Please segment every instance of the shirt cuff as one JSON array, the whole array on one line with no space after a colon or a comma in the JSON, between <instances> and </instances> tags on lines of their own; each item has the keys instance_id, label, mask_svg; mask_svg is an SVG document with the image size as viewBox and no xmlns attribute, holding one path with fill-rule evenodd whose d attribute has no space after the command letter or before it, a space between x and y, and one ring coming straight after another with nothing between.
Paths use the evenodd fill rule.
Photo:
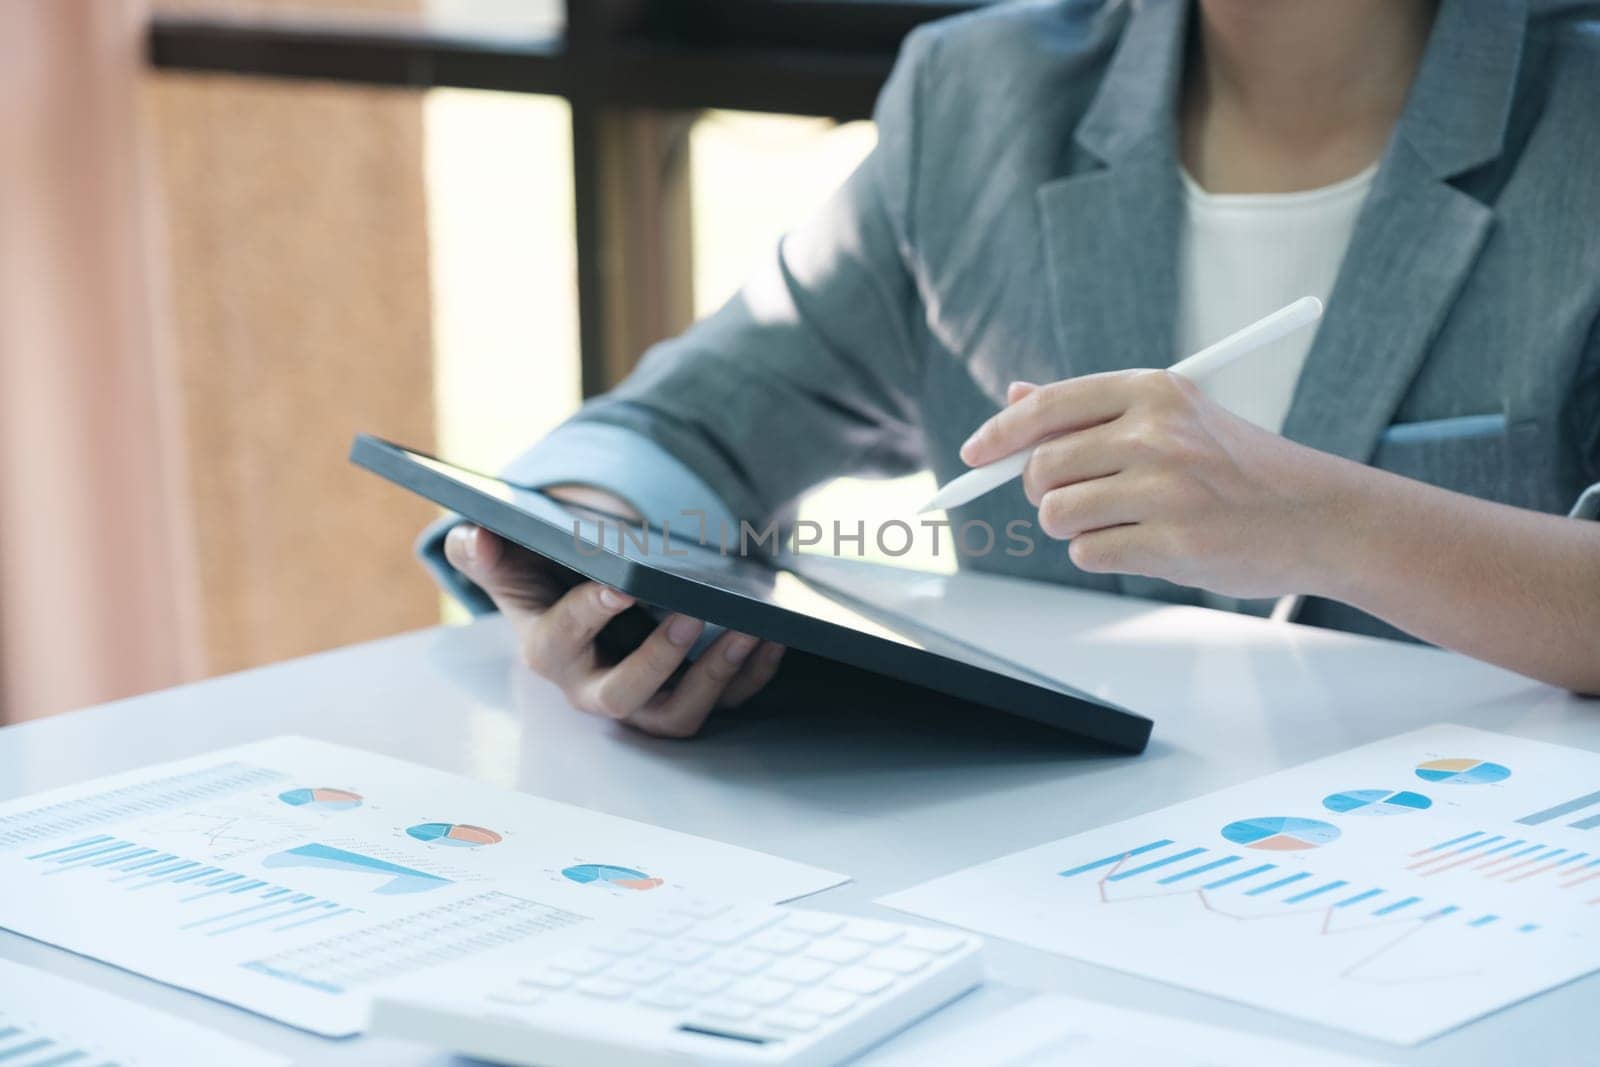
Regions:
<instances>
[{"instance_id":1,"label":"shirt cuff","mask_svg":"<svg viewBox=\"0 0 1600 1067\"><path fill-rule=\"evenodd\" d=\"M1576 504L1571 512L1569 517L1596 520L1600 520L1600 483L1596 483L1585 490L1578 499Z\"/></svg>"},{"instance_id":2,"label":"shirt cuff","mask_svg":"<svg viewBox=\"0 0 1600 1067\"><path fill-rule=\"evenodd\" d=\"M535 489L561 484L579 484L605 490L626 501L652 524L683 522L682 529L699 531L702 515L708 541L721 529L738 529L734 517L717 493L679 460L640 432L608 424L576 422L563 425L506 466L500 477L524 488ZM474 614L492 613L494 605L482 589L455 570L445 558L444 543L449 530L462 521L459 516L448 515L427 526L416 542L416 553L438 583Z\"/></svg>"}]
</instances>

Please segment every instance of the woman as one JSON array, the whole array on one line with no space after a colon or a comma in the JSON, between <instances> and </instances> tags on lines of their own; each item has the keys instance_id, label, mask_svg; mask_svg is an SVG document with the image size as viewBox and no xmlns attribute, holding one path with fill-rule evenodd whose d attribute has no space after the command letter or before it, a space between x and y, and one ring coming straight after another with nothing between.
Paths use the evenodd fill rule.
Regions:
<instances>
[{"instance_id":1,"label":"woman","mask_svg":"<svg viewBox=\"0 0 1600 1067\"><path fill-rule=\"evenodd\" d=\"M512 478L660 520L686 509L764 521L812 485L839 474L934 470L941 480L1041 441L1022 482L959 508L958 521L1030 519L1066 549L963 561L1041 580L1260 612L1263 598L1305 593L1298 620L1363 633L1412 635L1581 692L1600 692L1600 523L1600 454L1600 32L1578 14L1512 0L1147 0L1135 4L1065 0L990 8L913 33L878 105L879 146L819 217L787 238L773 263L721 312L651 352L631 378L512 466ZM693 734L713 708L745 700L771 677L783 650L725 633L669 687L702 625L673 617L620 663L600 657L593 638L629 598L588 584L567 590L524 552L462 526L426 539L513 620L531 666L560 684L575 706L667 735ZM1314 338L1286 343L1206 395L1159 368L1307 292L1330 308Z\"/></svg>"}]
</instances>

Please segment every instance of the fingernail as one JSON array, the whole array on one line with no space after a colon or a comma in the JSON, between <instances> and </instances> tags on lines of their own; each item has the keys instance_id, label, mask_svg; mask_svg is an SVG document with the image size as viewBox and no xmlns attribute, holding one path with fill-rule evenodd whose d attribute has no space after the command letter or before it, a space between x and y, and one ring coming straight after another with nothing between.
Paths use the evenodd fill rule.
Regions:
<instances>
[{"instance_id":1,"label":"fingernail","mask_svg":"<svg viewBox=\"0 0 1600 1067\"><path fill-rule=\"evenodd\" d=\"M724 654L727 661L733 664L740 664L747 658L757 643L757 639L746 635L739 635L731 640L725 650Z\"/></svg>"},{"instance_id":2,"label":"fingernail","mask_svg":"<svg viewBox=\"0 0 1600 1067\"><path fill-rule=\"evenodd\" d=\"M455 546L457 552L463 561L469 564L475 564L477 556L476 539L472 537L470 528L464 525L457 525L449 531L448 538Z\"/></svg>"},{"instance_id":3,"label":"fingernail","mask_svg":"<svg viewBox=\"0 0 1600 1067\"><path fill-rule=\"evenodd\" d=\"M600 603L608 610L618 611L630 605L631 599L618 591L605 586L599 594Z\"/></svg>"},{"instance_id":4,"label":"fingernail","mask_svg":"<svg viewBox=\"0 0 1600 1067\"><path fill-rule=\"evenodd\" d=\"M784 655L786 650L786 646L775 644L770 644L762 651L762 660L768 666L772 666L778 663Z\"/></svg>"},{"instance_id":5,"label":"fingernail","mask_svg":"<svg viewBox=\"0 0 1600 1067\"><path fill-rule=\"evenodd\" d=\"M982 433L981 429L975 432L960 446L959 453L963 460L968 460L969 452L974 448Z\"/></svg>"},{"instance_id":6,"label":"fingernail","mask_svg":"<svg viewBox=\"0 0 1600 1067\"><path fill-rule=\"evenodd\" d=\"M674 618L669 624L667 634L669 640L673 645L684 646L694 641L701 629L701 621L681 615Z\"/></svg>"}]
</instances>

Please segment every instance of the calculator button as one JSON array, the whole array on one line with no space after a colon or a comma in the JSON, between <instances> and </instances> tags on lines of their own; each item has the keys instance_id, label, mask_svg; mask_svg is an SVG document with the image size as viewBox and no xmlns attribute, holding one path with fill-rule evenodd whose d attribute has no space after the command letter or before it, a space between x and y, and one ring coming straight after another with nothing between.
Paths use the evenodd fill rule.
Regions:
<instances>
[{"instance_id":1,"label":"calculator button","mask_svg":"<svg viewBox=\"0 0 1600 1067\"><path fill-rule=\"evenodd\" d=\"M838 964L849 964L864 958L870 950L865 944L836 940L829 940L812 945L804 954L808 957Z\"/></svg>"},{"instance_id":2,"label":"calculator button","mask_svg":"<svg viewBox=\"0 0 1600 1067\"><path fill-rule=\"evenodd\" d=\"M606 977L636 985L654 984L668 978L673 972L671 968L650 962L637 960L625 960L615 965L606 972Z\"/></svg>"},{"instance_id":3,"label":"calculator button","mask_svg":"<svg viewBox=\"0 0 1600 1067\"><path fill-rule=\"evenodd\" d=\"M893 984L893 978L884 972L861 968L850 968L841 971L830 979L828 985L833 988L863 995L872 995L883 991Z\"/></svg>"},{"instance_id":4,"label":"calculator button","mask_svg":"<svg viewBox=\"0 0 1600 1067\"><path fill-rule=\"evenodd\" d=\"M736 913L705 922L690 933L689 937L694 940L724 946L741 942L781 920L781 914L771 912L761 913Z\"/></svg>"},{"instance_id":5,"label":"calculator button","mask_svg":"<svg viewBox=\"0 0 1600 1067\"><path fill-rule=\"evenodd\" d=\"M801 950L811 943L811 939L802 935L769 928L746 941L746 947L758 951L778 955L790 955Z\"/></svg>"},{"instance_id":6,"label":"calculator button","mask_svg":"<svg viewBox=\"0 0 1600 1067\"><path fill-rule=\"evenodd\" d=\"M655 943L652 939L636 934L624 934L624 935L593 945L594 950L608 955L621 956L632 956L644 951L649 948Z\"/></svg>"},{"instance_id":7,"label":"calculator button","mask_svg":"<svg viewBox=\"0 0 1600 1067\"><path fill-rule=\"evenodd\" d=\"M849 923L839 936L852 940L861 941L877 946L885 946L900 940L904 935L904 929L886 923L857 920Z\"/></svg>"},{"instance_id":8,"label":"calculator button","mask_svg":"<svg viewBox=\"0 0 1600 1067\"><path fill-rule=\"evenodd\" d=\"M676 905L672 910L680 914L689 916L695 919L709 919L723 914L731 910L732 905L713 901L693 900Z\"/></svg>"},{"instance_id":9,"label":"calculator button","mask_svg":"<svg viewBox=\"0 0 1600 1067\"><path fill-rule=\"evenodd\" d=\"M802 985L812 985L827 977L836 970L835 966L815 960L799 958L791 958L778 961L765 973L768 977Z\"/></svg>"},{"instance_id":10,"label":"calculator button","mask_svg":"<svg viewBox=\"0 0 1600 1067\"><path fill-rule=\"evenodd\" d=\"M846 992L836 990L819 989L803 991L795 995L786 1006L790 1010L810 1012L821 1016L832 1017L846 1012L857 1003L858 998Z\"/></svg>"},{"instance_id":11,"label":"calculator button","mask_svg":"<svg viewBox=\"0 0 1600 1067\"><path fill-rule=\"evenodd\" d=\"M692 965L705 959L713 952L710 947L684 941L674 941L661 944L649 958L653 961L671 965Z\"/></svg>"},{"instance_id":12,"label":"calculator button","mask_svg":"<svg viewBox=\"0 0 1600 1067\"><path fill-rule=\"evenodd\" d=\"M787 983L762 979L755 979L736 982L725 994L728 998L765 1007L776 1005L790 996L794 991L795 987Z\"/></svg>"},{"instance_id":13,"label":"calculator button","mask_svg":"<svg viewBox=\"0 0 1600 1067\"><path fill-rule=\"evenodd\" d=\"M665 913L647 917L634 922L631 932L643 933L659 937L677 937L692 928L694 924L692 919L684 916Z\"/></svg>"},{"instance_id":14,"label":"calculator button","mask_svg":"<svg viewBox=\"0 0 1600 1067\"><path fill-rule=\"evenodd\" d=\"M565 954L550 961L548 966L552 969L582 976L595 974L607 968L613 962L612 958L590 951L578 951Z\"/></svg>"},{"instance_id":15,"label":"calculator button","mask_svg":"<svg viewBox=\"0 0 1600 1067\"><path fill-rule=\"evenodd\" d=\"M938 955L945 955L958 949L966 942L964 935L924 929L914 929L907 932L902 946Z\"/></svg>"},{"instance_id":16,"label":"calculator button","mask_svg":"<svg viewBox=\"0 0 1600 1067\"><path fill-rule=\"evenodd\" d=\"M701 1015L717 1020L742 1021L752 1018L756 1010L747 1004L727 999L717 999L702 1004L700 1008Z\"/></svg>"},{"instance_id":17,"label":"calculator button","mask_svg":"<svg viewBox=\"0 0 1600 1067\"><path fill-rule=\"evenodd\" d=\"M762 970L772 962L772 956L740 948L724 951L711 960L708 966L715 970L741 975L750 975Z\"/></svg>"},{"instance_id":18,"label":"calculator button","mask_svg":"<svg viewBox=\"0 0 1600 1067\"><path fill-rule=\"evenodd\" d=\"M787 917L784 924L785 929L815 937L832 934L844 926L846 920L840 917L818 912L794 912Z\"/></svg>"},{"instance_id":19,"label":"calculator button","mask_svg":"<svg viewBox=\"0 0 1600 1067\"><path fill-rule=\"evenodd\" d=\"M625 999L632 994L633 988L626 983L602 977L585 979L577 984L576 990L583 995L600 999L615 1000Z\"/></svg>"},{"instance_id":20,"label":"calculator button","mask_svg":"<svg viewBox=\"0 0 1600 1067\"><path fill-rule=\"evenodd\" d=\"M929 964L931 957L926 953L908 950L903 948L891 948L874 951L864 962L865 966L895 973L901 975L910 975L918 972Z\"/></svg>"},{"instance_id":21,"label":"calculator button","mask_svg":"<svg viewBox=\"0 0 1600 1067\"><path fill-rule=\"evenodd\" d=\"M719 992L731 983L732 979L724 975L701 971L678 978L673 985L673 989L697 996L708 996Z\"/></svg>"},{"instance_id":22,"label":"calculator button","mask_svg":"<svg viewBox=\"0 0 1600 1067\"><path fill-rule=\"evenodd\" d=\"M637 1003L650 1007L666 1010L684 1010L693 1006L696 1002L694 997L672 989L661 989L645 992L635 999Z\"/></svg>"},{"instance_id":23,"label":"calculator button","mask_svg":"<svg viewBox=\"0 0 1600 1067\"><path fill-rule=\"evenodd\" d=\"M519 983L525 986L535 987L547 990L562 990L572 985L574 981L573 975L551 970L540 970L520 978Z\"/></svg>"},{"instance_id":24,"label":"calculator button","mask_svg":"<svg viewBox=\"0 0 1600 1067\"><path fill-rule=\"evenodd\" d=\"M804 1033L815 1030L822 1020L820 1016L811 1012L797 1011L789 1007L765 1013L760 1020L764 1025L781 1032Z\"/></svg>"}]
</instances>

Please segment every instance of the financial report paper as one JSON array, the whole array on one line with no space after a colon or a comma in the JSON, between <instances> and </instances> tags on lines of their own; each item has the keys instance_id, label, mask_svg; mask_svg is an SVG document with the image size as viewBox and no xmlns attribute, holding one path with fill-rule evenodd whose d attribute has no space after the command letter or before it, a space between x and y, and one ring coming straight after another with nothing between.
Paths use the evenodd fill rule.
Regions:
<instances>
[{"instance_id":1,"label":"financial report paper","mask_svg":"<svg viewBox=\"0 0 1600 1067\"><path fill-rule=\"evenodd\" d=\"M1457 726L1443 725L1400 736L957 872L881 899L889 907L1398 1044L1413 1044L1600 968L1600 755Z\"/></svg>"},{"instance_id":2,"label":"financial report paper","mask_svg":"<svg viewBox=\"0 0 1600 1067\"><path fill-rule=\"evenodd\" d=\"M176 1064L211 1064L232 1067L288 1067L289 1061L170 1015L157 1012L84 985L6 960L0 960L0 1060L8 1067L166 1067Z\"/></svg>"},{"instance_id":3,"label":"financial report paper","mask_svg":"<svg viewBox=\"0 0 1600 1067\"><path fill-rule=\"evenodd\" d=\"M362 1029L373 990L383 984L493 951L538 954L540 938L588 921L626 918L630 910L678 894L778 903L840 884L844 877L777 857L486 785L391 758L297 737L281 737L0 804L0 926L318 1033L343 1036Z\"/></svg>"}]
</instances>

